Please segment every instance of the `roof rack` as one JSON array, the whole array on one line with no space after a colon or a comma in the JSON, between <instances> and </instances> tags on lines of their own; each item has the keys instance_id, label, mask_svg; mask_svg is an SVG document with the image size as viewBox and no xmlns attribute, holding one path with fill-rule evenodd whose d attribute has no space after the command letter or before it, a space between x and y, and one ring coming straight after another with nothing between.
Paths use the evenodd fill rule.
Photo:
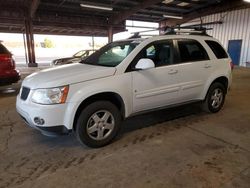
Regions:
<instances>
[{"instance_id":1,"label":"roof rack","mask_svg":"<svg viewBox=\"0 0 250 188\"><path fill-rule=\"evenodd\" d=\"M212 37L211 36L207 34L207 30L212 30L212 28L210 28L202 27L202 25L188 26L182 26L178 25L174 27L168 27L168 26L163 29L164 30L163 35L176 35L184 33L191 35L195 35L208 36ZM151 37L149 36L154 36L156 35L146 34L140 34L143 33L153 31L157 31L155 30L145 30L147 31L133 32L132 31L133 36L129 37L128 39L142 38L142 36L146 36Z\"/></svg>"},{"instance_id":2,"label":"roof rack","mask_svg":"<svg viewBox=\"0 0 250 188\"><path fill-rule=\"evenodd\" d=\"M207 30L211 30L213 28L207 28L199 26L198 27L196 26L178 26L176 27L166 27L164 30L164 35L174 35L178 34L185 33L192 35L196 35L211 36L207 34Z\"/></svg>"},{"instance_id":3,"label":"roof rack","mask_svg":"<svg viewBox=\"0 0 250 188\"><path fill-rule=\"evenodd\" d=\"M129 37L128 39L141 38L140 33L141 32L135 32L133 36Z\"/></svg>"}]
</instances>

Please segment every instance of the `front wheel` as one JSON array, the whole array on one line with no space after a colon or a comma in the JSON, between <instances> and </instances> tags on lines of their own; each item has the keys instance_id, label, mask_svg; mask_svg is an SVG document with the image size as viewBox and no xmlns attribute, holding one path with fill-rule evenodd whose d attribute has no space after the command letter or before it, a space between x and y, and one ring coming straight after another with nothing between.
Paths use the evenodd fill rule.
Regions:
<instances>
[{"instance_id":1,"label":"front wheel","mask_svg":"<svg viewBox=\"0 0 250 188\"><path fill-rule=\"evenodd\" d=\"M208 91L206 98L203 103L202 106L203 110L207 112L215 113L219 111L223 106L225 100L226 94L226 89L221 83L217 83L217 82L211 85Z\"/></svg>"},{"instance_id":2,"label":"front wheel","mask_svg":"<svg viewBox=\"0 0 250 188\"><path fill-rule=\"evenodd\" d=\"M98 101L89 105L85 108L82 111L77 121L76 128L75 132L76 132L77 139L83 144L87 145L87 146L96 148L104 146L110 143L118 133L121 121L121 115L119 110L115 105L110 102L106 101Z\"/></svg>"}]
</instances>

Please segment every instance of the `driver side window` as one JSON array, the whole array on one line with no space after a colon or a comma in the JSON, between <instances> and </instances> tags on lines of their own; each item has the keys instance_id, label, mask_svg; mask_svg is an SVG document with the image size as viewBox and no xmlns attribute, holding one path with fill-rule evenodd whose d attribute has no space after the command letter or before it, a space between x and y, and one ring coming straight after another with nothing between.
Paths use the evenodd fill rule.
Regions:
<instances>
[{"instance_id":1,"label":"driver side window","mask_svg":"<svg viewBox=\"0 0 250 188\"><path fill-rule=\"evenodd\" d=\"M152 43L148 45L138 53L138 54L134 59L131 64L128 68L127 71L131 70L137 63L140 59L145 58L150 59L154 62L155 66L155 67L166 66L173 64L174 64L174 49L172 40L165 40L163 41L157 41Z\"/></svg>"},{"instance_id":2,"label":"driver side window","mask_svg":"<svg viewBox=\"0 0 250 188\"><path fill-rule=\"evenodd\" d=\"M146 58L153 59L155 56L155 46L153 45L149 47L146 49Z\"/></svg>"}]
</instances>

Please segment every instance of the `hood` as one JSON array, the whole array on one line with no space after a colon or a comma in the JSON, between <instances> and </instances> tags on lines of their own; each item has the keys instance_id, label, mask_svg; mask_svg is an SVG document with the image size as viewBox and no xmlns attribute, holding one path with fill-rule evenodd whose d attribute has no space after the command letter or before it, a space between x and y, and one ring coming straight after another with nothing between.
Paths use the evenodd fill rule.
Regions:
<instances>
[{"instance_id":1,"label":"hood","mask_svg":"<svg viewBox=\"0 0 250 188\"><path fill-rule=\"evenodd\" d=\"M65 57L67 58L62 58L53 60L53 62L59 62L57 61L61 62L65 62L76 59L81 59L81 57Z\"/></svg>"},{"instance_id":2,"label":"hood","mask_svg":"<svg viewBox=\"0 0 250 188\"><path fill-rule=\"evenodd\" d=\"M48 88L66 85L92 80L110 76L114 75L116 71L116 68L112 67L107 67L90 65L77 63L75 64L71 64L53 68L45 69L39 72L34 73L25 78L23 82L23 85L32 89L41 88Z\"/></svg>"},{"instance_id":3,"label":"hood","mask_svg":"<svg viewBox=\"0 0 250 188\"><path fill-rule=\"evenodd\" d=\"M67 57L63 58L56 59L53 61L65 61L75 58L73 57Z\"/></svg>"}]
</instances>

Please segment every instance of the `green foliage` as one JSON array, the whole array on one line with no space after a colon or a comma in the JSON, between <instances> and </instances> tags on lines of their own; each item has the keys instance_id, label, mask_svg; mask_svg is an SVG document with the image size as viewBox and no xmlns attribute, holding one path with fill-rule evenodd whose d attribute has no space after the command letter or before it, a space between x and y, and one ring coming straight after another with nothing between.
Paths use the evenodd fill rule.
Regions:
<instances>
[{"instance_id":1,"label":"green foliage","mask_svg":"<svg viewBox=\"0 0 250 188\"><path fill-rule=\"evenodd\" d=\"M44 41L44 47L47 48L53 48L54 46L53 42L49 39L47 38L45 38Z\"/></svg>"}]
</instances>

